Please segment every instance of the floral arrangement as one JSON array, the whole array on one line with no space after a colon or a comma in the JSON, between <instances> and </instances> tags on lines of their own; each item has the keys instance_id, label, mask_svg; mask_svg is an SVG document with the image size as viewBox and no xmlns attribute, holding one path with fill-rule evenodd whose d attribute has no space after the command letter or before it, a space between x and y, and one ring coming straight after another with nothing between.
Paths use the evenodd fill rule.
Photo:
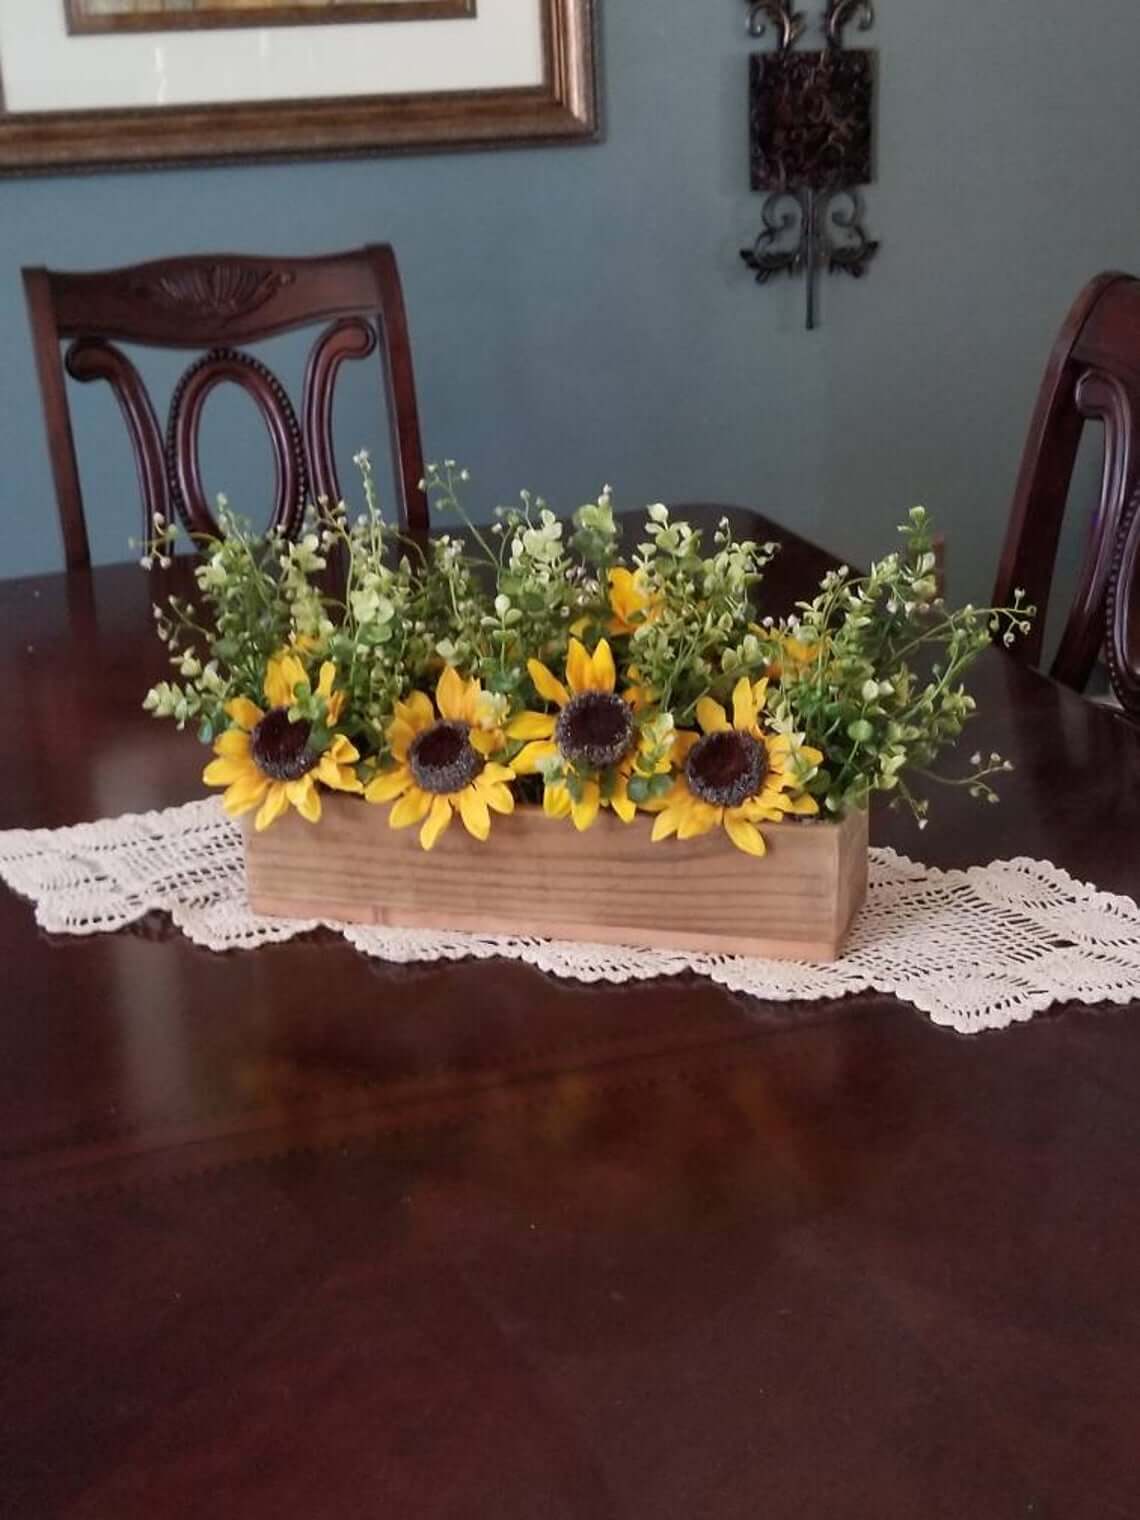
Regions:
<instances>
[{"instance_id":1,"label":"floral arrangement","mask_svg":"<svg viewBox=\"0 0 1140 1520\"><path fill-rule=\"evenodd\" d=\"M457 513L466 531L419 541L402 539L382 516L367 454L360 455L366 510L353 521L343 503L314 506L298 541L257 536L219 500L223 536L203 542L194 600L171 597L154 615L178 678L153 687L143 705L155 715L194 725L215 754L203 773L232 816L254 811L258 831L292 808L311 823L320 820L323 790L360 794L362 803L388 807L392 828L417 827L423 849L431 849L456 818L478 840L523 800L584 831L606 810L626 824L650 812L653 840L686 839L720 828L737 848L761 857L766 823L863 809L874 791L894 793L925 823L928 803L917 787L975 710L961 676L994 635L1010 643L1032 615L1019 592L1010 608L949 610L939 598L928 515L916 507L900 529L902 545L860 576L839 568L788 618L764 617L761 578L778 545L736 540L723 519L709 542L661 504L649 506L637 548L623 554L609 488L565 523L527 491L484 530L469 519L459 496L469 477L451 461L429 467L426 484L435 515ZM951 783L996 802L988 777L1009 764L975 754L968 773ZM175 531L161 521L143 562L170 556Z\"/></svg>"}]
</instances>

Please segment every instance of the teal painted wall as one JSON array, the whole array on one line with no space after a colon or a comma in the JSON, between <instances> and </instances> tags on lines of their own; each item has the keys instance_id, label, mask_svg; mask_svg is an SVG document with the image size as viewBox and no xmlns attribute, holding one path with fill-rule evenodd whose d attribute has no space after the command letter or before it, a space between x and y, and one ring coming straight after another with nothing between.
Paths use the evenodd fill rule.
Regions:
<instances>
[{"instance_id":1,"label":"teal painted wall","mask_svg":"<svg viewBox=\"0 0 1140 1520\"><path fill-rule=\"evenodd\" d=\"M1133 63L1140 48L1140 12L1132 0L1101 0L1081 16L1068 0L1008 0L954 8L934 0L879 0L878 183L867 193L868 224L884 248L863 284L836 279L824 288L821 331L804 333L800 285L752 286L736 252L755 232L760 200L747 191L743 0L605 0L602 19L606 141L582 148L19 180L0 183L0 278L2 574L56 569L61 558L18 270L27 261L91 268L193 249L308 253L376 239L394 242L404 271L428 454L463 459L486 506L530 485L567 510L611 480L622 504L700 498L753 503L853 558L864 558L911 503L922 499L947 528L955 593L978 596L989 581L1033 395L1053 332L1076 289L1099 268L1140 268L1140 198L1133 193L1140 110ZM134 477L112 402L91 390L75 397L95 551L100 560L124 559L136 517ZM251 408L225 399L208 430L207 484L256 512L268 455ZM338 412L345 449L382 440L368 385L357 375Z\"/></svg>"}]
</instances>

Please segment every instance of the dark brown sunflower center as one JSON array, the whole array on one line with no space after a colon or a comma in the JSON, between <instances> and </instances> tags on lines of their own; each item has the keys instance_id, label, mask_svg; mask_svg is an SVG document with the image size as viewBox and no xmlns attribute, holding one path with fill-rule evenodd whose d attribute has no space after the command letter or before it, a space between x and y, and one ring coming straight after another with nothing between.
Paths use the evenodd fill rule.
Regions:
<instances>
[{"instance_id":1,"label":"dark brown sunflower center","mask_svg":"<svg viewBox=\"0 0 1140 1520\"><path fill-rule=\"evenodd\" d=\"M276 707L266 713L253 730L251 748L254 761L260 771L273 780L285 782L299 780L311 770L320 757L309 749L311 726L307 720L290 721L286 707Z\"/></svg>"},{"instance_id":2,"label":"dark brown sunflower center","mask_svg":"<svg viewBox=\"0 0 1140 1520\"><path fill-rule=\"evenodd\" d=\"M460 791L478 776L486 762L470 742L468 725L461 722L439 721L415 736L409 748L408 755L409 764L416 782L424 791L445 795Z\"/></svg>"},{"instance_id":3,"label":"dark brown sunflower center","mask_svg":"<svg viewBox=\"0 0 1140 1520\"><path fill-rule=\"evenodd\" d=\"M751 735L733 730L726 730L706 735L692 747L686 761L686 776L690 790L699 798L716 806L735 807L759 792L768 771L767 753L764 745Z\"/></svg>"},{"instance_id":4,"label":"dark brown sunflower center","mask_svg":"<svg viewBox=\"0 0 1140 1520\"><path fill-rule=\"evenodd\" d=\"M623 699L612 693L586 692L573 697L563 709L556 723L555 740L563 756L573 762L600 769L615 764L627 754L634 740L634 723L630 708Z\"/></svg>"}]
</instances>

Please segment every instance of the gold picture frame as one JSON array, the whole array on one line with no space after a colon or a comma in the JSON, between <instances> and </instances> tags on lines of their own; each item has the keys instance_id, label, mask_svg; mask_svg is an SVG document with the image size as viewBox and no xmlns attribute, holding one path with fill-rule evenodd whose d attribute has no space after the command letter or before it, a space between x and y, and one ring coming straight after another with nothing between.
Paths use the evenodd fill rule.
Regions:
<instances>
[{"instance_id":1,"label":"gold picture frame","mask_svg":"<svg viewBox=\"0 0 1140 1520\"><path fill-rule=\"evenodd\" d=\"M6 107L5 51L0 33L0 175L312 157L366 156L380 153L589 142L600 137L596 0L517 0L517 5L535 5L541 42L541 78L537 83L368 95L296 95L269 100L85 109L19 110ZM67 36L67 45L81 49L129 44L131 33ZM338 30L313 21L305 24L330 35ZM34 0L38 4L62 4L64 0Z\"/></svg>"}]
</instances>

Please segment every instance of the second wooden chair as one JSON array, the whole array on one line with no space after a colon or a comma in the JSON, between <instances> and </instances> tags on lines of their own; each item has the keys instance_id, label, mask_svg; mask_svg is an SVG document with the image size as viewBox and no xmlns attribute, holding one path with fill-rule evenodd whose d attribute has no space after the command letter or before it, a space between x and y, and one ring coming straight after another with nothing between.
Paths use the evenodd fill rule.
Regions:
<instances>
[{"instance_id":1,"label":"second wooden chair","mask_svg":"<svg viewBox=\"0 0 1140 1520\"><path fill-rule=\"evenodd\" d=\"M993 595L995 604L1007 605L1018 587L1039 610L1030 636L1015 647L1021 656L1037 664L1041 659L1045 614L1051 591L1060 536L1081 435L1088 420L1100 421L1105 428L1104 461L1100 496L1087 537L1075 593L1049 673L1062 683L1083 691L1103 651L1115 692L1126 712L1140 718L1140 280L1121 273L1105 273L1088 284L1071 309L1054 346L1040 390L1027 441Z\"/></svg>"},{"instance_id":2,"label":"second wooden chair","mask_svg":"<svg viewBox=\"0 0 1140 1520\"><path fill-rule=\"evenodd\" d=\"M68 569L88 566L90 554L64 371L77 381L105 380L111 385L129 431L143 499L143 538L151 539L156 515L181 521L191 533L215 533L218 528L203 492L199 461L199 429L205 399L222 382L236 383L253 398L269 430L277 469L271 525L292 536L298 532L307 500L340 497L331 433L334 389L341 364L379 351L387 400L401 527L419 535L427 531L428 517L414 376L401 283L393 250L389 245L372 245L342 254L305 258L197 254L91 273L71 273L31 267L23 272ZM239 346L319 323L322 327L307 359L300 418L275 374ZM138 369L116 342L207 352L189 366L174 390L164 430Z\"/></svg>"}]
</instances>

